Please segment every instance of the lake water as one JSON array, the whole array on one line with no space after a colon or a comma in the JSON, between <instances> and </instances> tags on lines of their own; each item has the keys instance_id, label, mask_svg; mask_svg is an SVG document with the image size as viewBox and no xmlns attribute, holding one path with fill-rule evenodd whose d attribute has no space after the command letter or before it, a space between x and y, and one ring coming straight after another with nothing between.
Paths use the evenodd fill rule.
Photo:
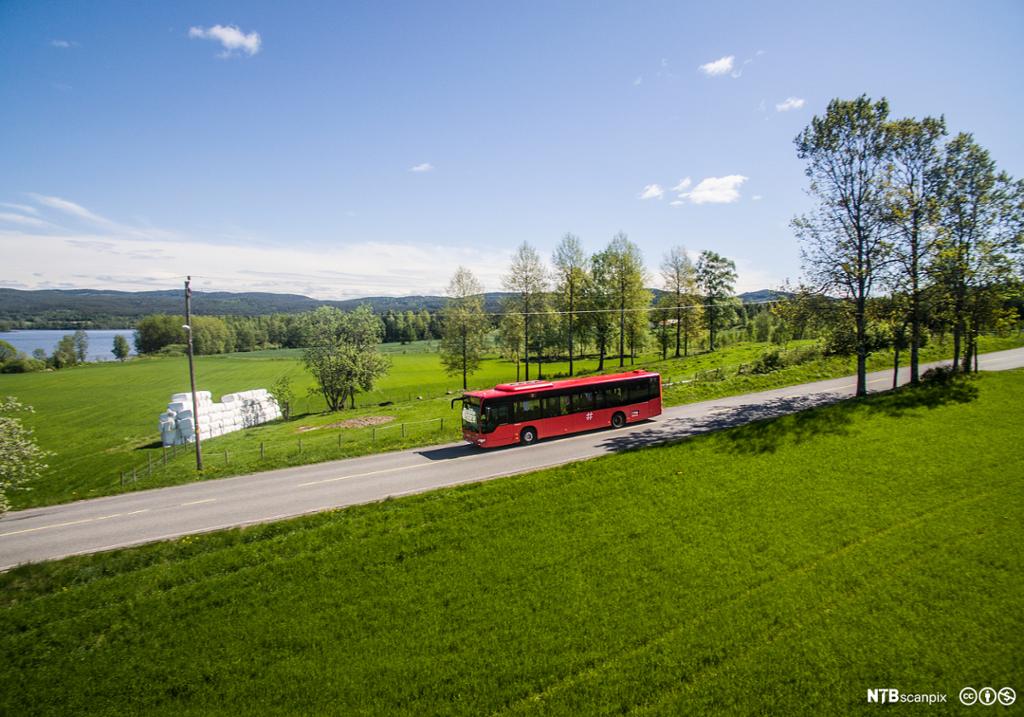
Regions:
<instances>
[{"instance_id":1,"label":"lake water","mask_svg":"<svg viewBox=\"0 0 1024 717\"><path fill-rule=\"evenodd\" d=\"M9 343L18 350L30 356L36 348L42 348L48 355L52 354L58 342L64 336L75 332L72 330L25 330L17 331L0 332L0 339ZM134 356L134 329L122 329L118 330L85 330L88 337L88 361L103 361L115 359L112 351L114 336L119 334L124 336L128 341Z\"/></svg>"}]
</instances>

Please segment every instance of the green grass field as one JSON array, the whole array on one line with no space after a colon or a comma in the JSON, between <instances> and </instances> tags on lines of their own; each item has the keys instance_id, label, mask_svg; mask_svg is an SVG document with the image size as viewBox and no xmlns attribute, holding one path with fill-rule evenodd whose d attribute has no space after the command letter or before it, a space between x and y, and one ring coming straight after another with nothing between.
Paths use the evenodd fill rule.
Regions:
<instances>
[{"instance_id":1,"label":"green grass field","mask_svg":"<svg viewBox=\"0 0 1024 717\"><path fill-rule=\"evenodd\" d=\"M17 491L10 497L16 509L140 489L379 452L459 440L458 412L451 410L449 391L460 392L460 380L445 376L430 342L383 347L392 358L392 369L373 393L358 399L373 406L326 415L322 399L304 397L313 380L302 367L298 350L272 351L201 357L197 361L198 386L219 397L226 393L271 385L280 375L291 375L296 387L298 415L289 422L277 422L205 441L205 472L198 476L191 455L183 448L167 456L159 446L157 419L173 392L188 390L187 360L171 357L86 365L51 373L0 375L0 395L14 395L37 410L26 419L43 447L53 452L46 474L27 491ZM721 350L662 362L655 356L645 356L637 364L662 372L667 379L689 378L699 371L725 367L727 380L679 383L666 389L665 402L671 405L851 374L852 358L823 359L764 375L735 376L735 367L754 360L769 346L743 342ZM514 364L490 357L472 378L471 386L485 387L516 378ZM341 420L377 416L389 423L373 428L328 427ZM983 338L983 351L1024 344L1023 338ZM924 360L943 358L949 347L932 346L924 353ZM886 368L892 356L882 352L871 358L873 368ZM567 373L567 363L545 365L548 374ZM579 370L595 371L597 360L579 361ZM609 361L605 370L618 370L617 363ZM374 405L387 399L395 404L384 407Z\"/></svg>"},{"instance_id":2,"label":"green grass field","mask_svg":"<svg viewBox=\"0 0 1024 717\"><path fill-rule=\"evenodd\" d=\"M958 715L957 692L966 685L1020 686L1024 666L1024 452L1024 370L983 376L960 386L905 389L697 438L520 476L272 524L17 569L0 577L0 714L665 714L875 714L881 707L865 702L868 688L948 694L949 704L886 711Z\"/></svg>"}]
</instances>

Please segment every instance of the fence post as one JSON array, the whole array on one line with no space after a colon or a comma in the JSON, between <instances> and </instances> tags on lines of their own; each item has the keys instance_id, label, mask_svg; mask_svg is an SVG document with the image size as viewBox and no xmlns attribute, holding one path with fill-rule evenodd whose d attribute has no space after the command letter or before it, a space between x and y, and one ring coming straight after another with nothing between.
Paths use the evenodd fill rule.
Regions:
<instances>
[{"instance_id":1,"label":"fence post","mask_svg":"<svg viewBox=\"0 0 1024 717\"><path fill-rule=\"evenodd\" d=\"M176 443L172 445L172 459L177 456L176 455L177 445Z\"/></svg>"},{"instance_id":2,"label":"fence post","mask_svg":"<svg viewBox=\"0 0 1024 717\"><path fill-rule=\"evenodd\" d=\"M224 458L225 464L226 466L229 462L228 449L224 448Z\"/></svg>"},{"instance_id":3,"label":"fence post","mask_svg":"<svg viewBox=\"0 0 1024 717\"><path fill-rule=\"evenodd\" d=\"M132 481L133 483L137 482L137 474L136 469L133 465L132 474Z\"/></svg>"},{"instance_id":4,"label":"fence post","mask_svg":"<svg viewBox=\"0 0 1024 717\"><path fill-rule=\"evenodd\" d=\"M302 450L302 440L300 437L298 440L298 452L301 456Z\"/></svg>"},{"instance_id":5,"label":"fence post","mask_svg":"<svg viewBox=\"0 0 1024 717\"><path fill-rule=\"evenodd\" d=\"M440 420L440 429L442 433L444 430L444 417L441 417Z\"/></svg>"},{"instance_id":6,"label":"fence post","mask_svg":"<svg viewBox=\"0 0 1024 717\"><path fill-rule=\"evenodd\" d=\"M163 445L162 450L162 462L163 466L166 466L167 462L167 447Z\"/></svg>"},{"instance_id":7,"label":"fence post","mask_svg":"<svg viewBox=\"0 0 1024 717\"><path fill-rule=\"evenodd\" d=\"M260 460L264 459L264 454L265 456L264 449L264 443L262 440L260 443Z\"/></svg>"},{"instance_id":8,"label":"fence post","mask_svg":"<svg viewBox=\"0 0 1024 717\"><path fill-rule=\"evenodd\" d=\"M148 460L147 477L151 477L152 473L152 455L151 453L147 455Z\"/></svg>"},{"instance_id":9,"label":"fence post","mask_svg":"<svg viewBox=\"0 0 1024 717\"><path fill-rule=\"evenodd\" d=\"M376 435L376 427L373 427L372 430L372 441L374 441L375 443Z\"/></svg>"},{"instance_id":10,"label":"fence post","mask_svg":"<svg viewBox=\"0 0 1024 717\"><path fill-rule=\"evenodd\" d=\"M402 422L401 426L402 432L402 438L406 437L406 424Z\"/></svg>"},{"instance_id":11,"label":"fence post","mask_svg":"<svg viewBox=\"0 0 1024 717\"><path fill-rule=\"evenodd\" d=\"M342 435L340 431L339 432L337 437L338 447L340 450L342 446Z\"/></svg>"},{"instance_id":12,"label":"fence post","mask_svg":"<svg viewBox=\"0 0 1024 717\"><path fill-rule=\"evenodd\" d=\"M124 471L120 471L120 485L123 489L124 486L125 480L125 475Z\"/></svg>"}]
</instances>

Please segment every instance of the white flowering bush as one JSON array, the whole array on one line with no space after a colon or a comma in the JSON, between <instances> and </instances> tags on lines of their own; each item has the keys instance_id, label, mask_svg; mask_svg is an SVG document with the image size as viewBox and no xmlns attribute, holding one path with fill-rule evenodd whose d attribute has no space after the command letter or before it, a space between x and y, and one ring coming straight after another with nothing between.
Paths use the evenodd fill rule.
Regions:
<instances>
[{"instance_id":1,"label":"white flowering bush","mask_svg":"<svg viewBox=\"0 0 1024 717\"><path fill-rule=\"evenodd\" d=\"M49 453L40 448L33 437L32 430L24 426L19 418L4 414L33 412L32 407L21 404L14 396L0 398L0 515L9 509L8 492L17 487L22 487L33 479L38 477L46 468L45 459Z\"/></svg>"}]
</instances>

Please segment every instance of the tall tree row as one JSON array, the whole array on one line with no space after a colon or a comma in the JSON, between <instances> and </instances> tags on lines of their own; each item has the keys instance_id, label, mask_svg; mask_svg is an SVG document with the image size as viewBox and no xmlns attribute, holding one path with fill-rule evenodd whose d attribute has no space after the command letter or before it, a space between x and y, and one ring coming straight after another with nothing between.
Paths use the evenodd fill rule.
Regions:
<instances>
[{"instance_id":1,"label":"tall tree row","mask_svg":"<svg viewBox=\"0 0 1024 717\"><path fill-rule=\"evenodd\" d=\"M1005 318L1008 295L1021 280L1022 184L999 172L988 152L963 132L944 144L946 129L943 118L890 120L888 102L861 97L853 100L835 100L795 138L798 157L805 160L813 211L792 221L801 243L805 271L820 293L837 293L847 301L857 362L857 395L866 394L866 362L875 340L869 333L869 302L885 289L892 295L876 311L890 327L894 347L906 340L911 353L911 381L919 380L919 351L926 338L926 317L940 320L953 330L954 369L970 370L980 332Z\"/></svg>"}]
</instances>

